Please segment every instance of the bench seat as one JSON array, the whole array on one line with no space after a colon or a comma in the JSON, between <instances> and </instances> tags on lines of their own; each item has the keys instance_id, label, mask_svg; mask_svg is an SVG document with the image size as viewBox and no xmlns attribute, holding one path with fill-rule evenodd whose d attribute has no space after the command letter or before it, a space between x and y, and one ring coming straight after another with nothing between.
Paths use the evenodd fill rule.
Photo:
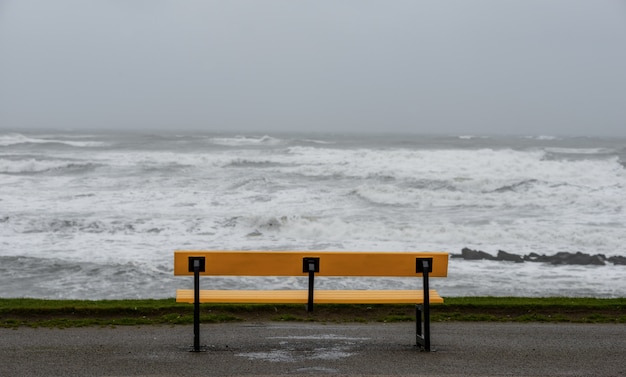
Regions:
<instances>
[{"instance_id":1,"label":"bench seat","mask_svg":"<svg viewBox=\"0 0 626 377\"><path fill-rule=\"evenodd\" d=\"M423 291L419 290L315 290L314 297L314 303L319 304L423 304ZM259 304L263 303L278 304L308 304L308 290L200 290L200 303L226 303ZM176 302L194 303L194 289L178 289L176 295ZM430 304L442 304L444 300L436 290L429 290Z\"/></svg>"}]
</instances>

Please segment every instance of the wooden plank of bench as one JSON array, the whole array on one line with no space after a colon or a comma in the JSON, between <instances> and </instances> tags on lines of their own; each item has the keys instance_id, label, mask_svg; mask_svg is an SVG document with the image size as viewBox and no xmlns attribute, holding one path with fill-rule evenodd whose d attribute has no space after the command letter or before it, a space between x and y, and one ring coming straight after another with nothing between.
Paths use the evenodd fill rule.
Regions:
<instances>
[{"instance_id":1,"label":"wooden plank of bench","mask_svg":"<svg viewBox=\"0 0 626 377\"><path fill-rule=\"evenodd\" d=\"M416 258L433 258L433 270L428 276L433 277L446 277L448 269L448 253L442 252L350 252L316 251L209 251L197 250L199 251L176 251L174 258L174 274L178 276L183 275L194 275L188 268L188 258L193 256L206 257L206 270L200 275L223 276L307 276L302 270L302 259L306 257L320 257L320 271L315 276L377 276L381 277L398 276L414 277L422 275L415 272Z\"/></svg>"},{"instance_id":2,"label":"wooden plank of bench","mask_svg":"<svg viewBox=\"0 0 626 377\"><path fill-rule=\"evenodd\" d=\"M423 304L423 290L315 290L314 301L317 304ZM290 304L307 303L308 291L304 290L200 290L200 303L255 303ZM178 289L175 301L190 303L194 303L194 291L187 289ZM431 304L444 303L443 299L436 290L429 290Z\"/></svg>"}]
</instances>

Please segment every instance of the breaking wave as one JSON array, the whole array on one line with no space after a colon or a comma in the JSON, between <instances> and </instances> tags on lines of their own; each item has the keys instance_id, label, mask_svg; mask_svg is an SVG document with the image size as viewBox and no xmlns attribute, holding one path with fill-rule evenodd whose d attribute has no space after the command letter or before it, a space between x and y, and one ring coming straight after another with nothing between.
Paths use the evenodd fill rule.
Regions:
<instances>
[{"instance_id":1,"label":"breaking wave","mask_svg":"<svg viewBox=\"0 0 626 377\"><path fill-rule=\"evenodd\" d=\"M92 171L103 165L92 163L84 163L73 161L43 160L31 159L22 160L0 159L0 174L14 174L18 175L23 174L39 174L43 173L66 174L80 174Z\"/></svg>"},{"instance_id":2,"label":"breaking wave","mask_svg":"<svg viewBox=\"0 0 626 377\"><path fill-rule=\"evenodd\" d=\"M267 145L278 145L284 142L283 140L265 135L265 136L260 137L238 136L234 137L218 138L213 138L209 139L210 142L217 145L237 147L244 146Z\"/></svg>"},{"instance_id":3,"label":"breaking wave","mask_svg":"<svg viewBox=\"0 0 626 377\"><path fill-rule=\"evenodd\" d=\"M16 133L11 134L0 135L0 146L10 146L24 144L57 144L80 148L101 147L107 146L107 143L99 141L86 141L66 140L62 140L51 138L41 138L28 137L24 135Z\"/></svg>"}]
</instances>

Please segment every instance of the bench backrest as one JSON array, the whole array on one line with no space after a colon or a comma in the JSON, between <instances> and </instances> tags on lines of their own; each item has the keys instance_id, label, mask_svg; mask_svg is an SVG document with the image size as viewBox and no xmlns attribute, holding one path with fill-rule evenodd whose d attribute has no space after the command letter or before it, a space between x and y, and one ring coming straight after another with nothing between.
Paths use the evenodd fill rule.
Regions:
<instances>
[{"instance_id":1,"label":"bench backrest","mask_svg":"<svg viewBox=\"0 0 626 377\"><path fill-rule=\"evenodd\" d=\"M319 258L319 270L315 276L362 276L395 277L414 277L423 275L416 272L416 258L432 258L432 271L428 276L437 277L447 277L448 263L448 253L444 252L372 252L298 251L185 251L175 251L174 275L194 275L189 266L189 257L201 257L205 258L203 275L228 276L305 276L309 273L303 271L303 258Z\"/></svg>"}]
</instances>

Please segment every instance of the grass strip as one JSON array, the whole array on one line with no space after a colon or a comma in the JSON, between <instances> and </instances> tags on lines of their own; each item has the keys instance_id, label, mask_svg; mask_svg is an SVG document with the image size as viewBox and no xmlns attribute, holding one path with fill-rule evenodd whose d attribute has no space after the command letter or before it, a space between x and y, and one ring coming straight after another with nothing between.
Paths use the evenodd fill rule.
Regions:
<instances>
[{"instance_id":1,"label":"grass strip","mask_svg":"<svg viewBox=\"0 0 626 377\"><path fill-rule=\"evenodd\" d=\"M7 299L0 298L0 327L49 327L58 328L88 326L171 325L193 323L193 304L176 303L174 299L116 300L53 300L22 298ZM431 318L432 322L455 321L541 322L604 323L626 323L626 298L607 299L554 297L550 298L490 297L449 297L444 305L431 305ZM411 305L317 305L313 313L306 312L303 305L240 305L230 304L216 305L202 304L201 309L201 322L206 323L245 321L304 321L327 322L398 322L415 320L415 308Z\"/></svg>"}]
</instances>

